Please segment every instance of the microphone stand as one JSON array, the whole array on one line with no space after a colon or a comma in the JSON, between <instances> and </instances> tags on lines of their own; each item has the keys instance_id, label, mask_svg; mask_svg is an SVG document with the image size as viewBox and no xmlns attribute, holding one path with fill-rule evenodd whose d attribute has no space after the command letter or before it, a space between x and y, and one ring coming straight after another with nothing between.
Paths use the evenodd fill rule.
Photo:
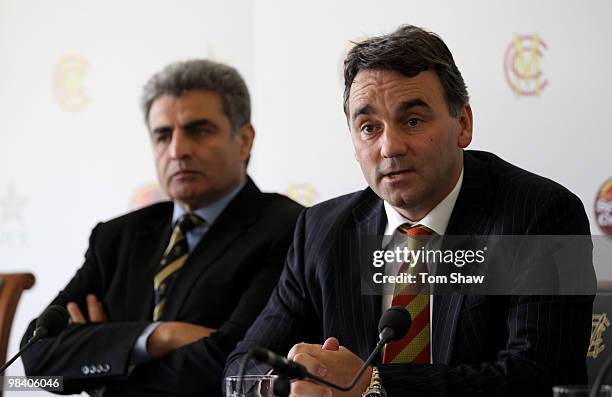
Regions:
<instances>
[{"instance_id":1,"label":"microphone stand","mask_svg":"<svg viewBox=\"0 0 612 397\"><path fill-rule=\"evenodd\" d=\"M1 367L0 368L0 375L2 375L7 368L18 358L26 351L29 347L40 339L47 335L47 329L42 327L35 330L34 334L23 347L20 351Z\"/></svg>"},{"instance_id":2,"label":"microphone stand","mask_svg":"<svg viewBox=\"0 0 612 397\"><path fill-rule=\"evenodd\" d=\"M314 382L328 386L340 391L349 391L358 383L360 378L382 348L388 341L386 338L381 338L377 344L375 348L370 355L366 360L362 366L349 385L343 386L336 385L324 379L318 377L310 373L307 373L306 379L314 381Z\"/></svg>"},{"instance_id":3,"label":"microphone stand","mask_svg":"<svg viewBox=\"0 0 612 397\"><path fill-rule=\"evenodd\" d=\"M377 345L366 360L349 385L345 386L339 386L308 372L305 375L302 379L310 380L317 383L330 387L343 392L350 391L359 381L365 371L385 344L389 342L393 333L392 329L386 328L381 332ZM290 390L289 378L286 373L281 372L277 374L278 378L275 382L274 389L274 393L280 397L288 397ZM238 392L240 396L243 391L243 380L247 363L252 357L252 351L249 351L244 357L239 368L238 379ZM279 385L277 390L277 381Z\"/></svg>"}]
</instances>

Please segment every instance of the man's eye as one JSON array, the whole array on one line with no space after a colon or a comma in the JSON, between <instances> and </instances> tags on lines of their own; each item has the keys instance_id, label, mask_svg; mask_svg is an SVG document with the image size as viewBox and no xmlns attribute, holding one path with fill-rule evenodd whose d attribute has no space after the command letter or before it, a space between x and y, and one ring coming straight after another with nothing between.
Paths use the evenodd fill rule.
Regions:
<instances>
[{"instance_id":1,"label":"man's eye","mask_svg":"<svg viewBox=\"0 0 612 397\"><path fill-rule=\"evenodd\" d=\"M171 135L170 134L166 134L162 133L160 134L156 134L154 139L156 143L161 143L169 141L171 139Z\"/></svg>"},{"instance_id":2,"label":"man's eye","mask_svg":"<svg viewBox=\"0 0 612 397\"><path fill-rule=\"evenodd\" d=\"M361 131L366 134L371 134L375 132L375 126L372 124L365 124L361 127Z\"/></svg>"},{"instance_id":3,"label":"man's eye","mask_svg":"<svg viewBox=\"0 0 612 397\"><path fill-rule=\"evenodd\" d=\"M422 121L421 119L417 118L411 118L407 120L406 123L408 125L411 127L415 127L419 125Z\"/></svg>"},{"instance_id":4,"label":"man's eye","mask_svg":"<svg viewBox=\"0 0 612 397\"><path fill-rule=\"evenodd\" d=\"M197 128L195 128L190 131L193 136L202 137L208 135L212 132L210 127L199 127Z\"/></svg>"}]
</instances>

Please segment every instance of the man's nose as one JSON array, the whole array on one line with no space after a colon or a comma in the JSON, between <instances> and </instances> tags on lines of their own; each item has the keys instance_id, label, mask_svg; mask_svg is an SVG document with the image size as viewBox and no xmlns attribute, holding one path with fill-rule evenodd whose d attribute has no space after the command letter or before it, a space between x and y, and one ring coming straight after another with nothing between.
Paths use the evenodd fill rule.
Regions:
<instances>
[{"instance_id":1,"label":"man's nose","mask_svg":"<svg viewBox=\"0 0 612 397\"><path fill-rule=\"evenodd\" d=\"M172 139L170 143L169 152L171 159L184 159L190 155L190 142L189 138L185 132L181 129L177 129L172 135Z\"/></svg>"},{"instance_id":2,"label":"man's nose","mask_svg":"<svg viewBox=\"0 0 612 397\"><path fill-rule=\"evenodd\" d=\"M384 158L391 158L404 155L407 149L407 144L405 141L405 137L400 129L390 124L386 125L383 133L381 137L381 156Z\"/></svg>"}]
</instances>

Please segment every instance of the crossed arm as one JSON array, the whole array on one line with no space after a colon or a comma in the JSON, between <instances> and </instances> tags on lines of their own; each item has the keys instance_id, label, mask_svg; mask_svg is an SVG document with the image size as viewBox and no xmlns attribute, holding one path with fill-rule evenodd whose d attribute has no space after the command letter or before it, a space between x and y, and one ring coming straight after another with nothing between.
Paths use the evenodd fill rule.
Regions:
<instances>
[{"instance_id":1,"label":"crossed arm","mask_svg":"<svg viewBox=\"0 0 612 397\"><path fill-rule=\"evenodd\" d=\"M211 328L185 322L172 321L160 323L147 339L147 352L149 356L155 359L160 358L181 347L194 342L202 338L207 337L216 330ZM88 294L86 298L88 317L91 323L102 323L107 321L107 317L102 304L94 294ZM70 318L70 323L77 324L86 324L88 322L76 303L71 301L66 305Z\"/></svg>"}]
</instances>

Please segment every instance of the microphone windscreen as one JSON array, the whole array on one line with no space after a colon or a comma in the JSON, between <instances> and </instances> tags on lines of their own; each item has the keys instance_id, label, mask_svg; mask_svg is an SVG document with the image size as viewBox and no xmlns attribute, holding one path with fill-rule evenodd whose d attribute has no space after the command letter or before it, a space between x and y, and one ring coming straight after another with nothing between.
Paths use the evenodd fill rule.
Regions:
<instances>
[{"instance_id":1,"label":"microphone windscreen","mask_svg":"<svg viewBox=\"0 0 612 397\"><path fill-rule=\"evenodd\" d=\"M68 324L69 316L68 312L63 306L57 305L52 305L43 311L43 312L38 318L36 322L36 328L43 327L47 329L47 333L46 336L54 336L58 334L66 328Z\"/></svg>"},{"instance_id":2,"label":"microphone windscreen","mask_svg":"<svg viewBox=\"0 0 612 397\"><path fill-rule=\"evenodd\" d=\"M393 338L390 340L399 340L404 337L410 328L411 324L411 316L405 307L397 306L392 306L384 312L379 321L378 329L380 333L386 328L393 330Z\"/></svg>"}]
</instances>

